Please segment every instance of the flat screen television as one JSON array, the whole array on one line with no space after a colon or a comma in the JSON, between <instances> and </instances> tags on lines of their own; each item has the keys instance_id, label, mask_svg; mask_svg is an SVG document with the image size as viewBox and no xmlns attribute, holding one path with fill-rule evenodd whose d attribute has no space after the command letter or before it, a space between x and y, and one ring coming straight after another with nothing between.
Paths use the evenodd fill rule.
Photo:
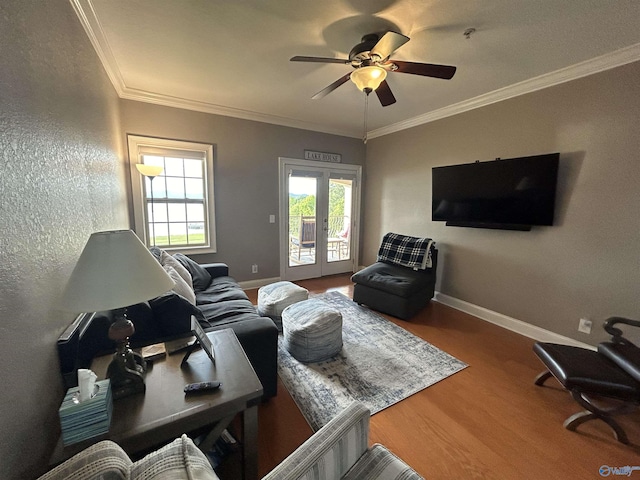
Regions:
<instances>
[{"instance_id":1,"label":"flat screen television","mask_svg":"<svg viewBox=\"0 0 640 480\"><path fill-rule=\"evenodd\" d=\"M549 226L553 224L559 156L559 152L550 154L456 165L432 168L432 221L446 221L445 225L515 230L530 230L533 225Z\"/></svg>"}]
</instances>

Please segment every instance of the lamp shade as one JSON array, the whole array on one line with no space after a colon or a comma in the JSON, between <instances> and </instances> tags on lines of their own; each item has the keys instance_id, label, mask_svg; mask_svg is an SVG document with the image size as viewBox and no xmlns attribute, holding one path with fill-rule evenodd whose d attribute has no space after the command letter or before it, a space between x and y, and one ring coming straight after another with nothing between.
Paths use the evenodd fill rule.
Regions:
<instances>
[{"instance_id":1,"label":"lamp shade","mask_svg":"<svg viewBox=\"0 0 640 480\"><path fill-rule=\"evenodd\" d=\"M135 164L137 169L142 175L150 177L154 177L160 175L163 170L162 166L151 165L139 163Z\"/></svg>"},{"instance_id":2,"label":"lamp shade","mask_svg":"<svg viewBox=\"0 0 640 480\"><path fill-rule=\"evenodd\" d=\"M71 275L62 297L62 308L67 311L80 312L92 312L125 307L151 299L172 289L175 284L159 263L131 230L95 232L90 237Z\"/></svg>"},{"instance_id":3,"label":"lamp shade","mask_svg":"<svg viewBox=\"0 0 640 480\"><path fill-rule=\"evenodd\" d=\"M387 75L386 69L376 66L365 66L367 67L362 67L355 70L351 73L350 78L361 91L365 91L365 89L371 89L368 91L372 91L378 88L385 79Z\"/></svg>"}]
</instances>

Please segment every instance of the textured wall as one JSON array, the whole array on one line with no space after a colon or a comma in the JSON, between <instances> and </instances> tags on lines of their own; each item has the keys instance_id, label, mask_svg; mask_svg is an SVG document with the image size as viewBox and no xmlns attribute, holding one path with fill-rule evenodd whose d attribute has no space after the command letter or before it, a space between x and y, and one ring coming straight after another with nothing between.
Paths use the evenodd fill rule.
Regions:
<instances>
[{"instance_id":1,"label":"textured wall","mask_svg":"<svg viewBox=\"0 0 640 480\"><path fill-rule=\"evenodd\" d=\"M200 262L224 262L229 265L231 275L240 281L279 277L279 241L278 223L270 224L268 220L269 214L278 214L278 157L303 158L305 149L342 154L343 163L363 165L365 149L361 140L215 115L125 100L122 104L123 139L127 133L200 142L214 144L214 163L217 240L217 254L193 256ZM251 275L251 264L259 264L259 274Z\"/></svg>"},{"instance_id":2,"label":"textured wall","mask_svg":"<svg viewBox=\"0 0 640 480\"><path fill-rule=\"evenodd\" d=\"M618 315L638 318L640 311L640 194L640 138L636 130L640 111L640 62L629 65L370 141L367 146L367 160L364 261L372 262L381 237L386 231L428 236L436 240L440 249L438 290L446 294L587 343L595 344L605 338L601 323L609 316ZM556 152L561 152L555 227L535 227L530 233L453 227L431 221L431 168L437 166ZM595 328L590 336L577 332L579 317L592 318Z\"/></svg>"},{"instance_id":3,"label":"textured wall","mask_svg":"<svg viewBox=\"0 0 640 480\"><path fill-rule=\"evenodd\" d=\"M56 306L63 287L89 235L94 231L129 227L122 160L122 140L119 134L119 100L68 1L62 0L35 1L5 0L0 5L0 47L2 67L0 71L0 273L0 356L2 387L0 397L0 479L27 479L42 472L58 434L57 410L63 394L55 344L56 338L73 319L73 315L61 312Z\"/></svg>"}]
</instances>

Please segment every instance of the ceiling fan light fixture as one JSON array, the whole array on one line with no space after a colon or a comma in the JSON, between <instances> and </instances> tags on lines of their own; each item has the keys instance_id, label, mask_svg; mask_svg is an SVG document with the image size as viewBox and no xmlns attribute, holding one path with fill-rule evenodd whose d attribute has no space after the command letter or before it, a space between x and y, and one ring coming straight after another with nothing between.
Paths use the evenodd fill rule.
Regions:
<instances>
[{"instance_id":1,"label":"ceiling fan light fixture","mask_svg":"<svg viewBox=\"0 0 640 480\"><path fill-rule=\"evenodd\" d=\"M387 76L386 70L377 66L366 66L357 69L353 72L351 74L350 78L353 82L361 91L370 92L377 89Z\"/></svg>"}]
</instances>

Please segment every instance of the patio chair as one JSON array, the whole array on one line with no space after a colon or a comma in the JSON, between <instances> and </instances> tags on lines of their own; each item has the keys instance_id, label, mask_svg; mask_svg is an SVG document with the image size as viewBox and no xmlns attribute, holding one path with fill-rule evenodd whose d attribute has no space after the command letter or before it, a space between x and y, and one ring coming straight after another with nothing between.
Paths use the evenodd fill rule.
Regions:
<instances>
[{"instance_id":1,"label":"patio chair","mask_svg":"<svg viewBox=\"0 0 640 480\"><path fill-rule=\"evenodd\" d=\"M291 235L290 238L290 252L292 256L295 251L297 255L297 260L301 260L301 254L303 249L306 249L310 251L316 247L316 221L315 217L301 217L299 229L297 236Z\"/></svg>"}]
</instances>

